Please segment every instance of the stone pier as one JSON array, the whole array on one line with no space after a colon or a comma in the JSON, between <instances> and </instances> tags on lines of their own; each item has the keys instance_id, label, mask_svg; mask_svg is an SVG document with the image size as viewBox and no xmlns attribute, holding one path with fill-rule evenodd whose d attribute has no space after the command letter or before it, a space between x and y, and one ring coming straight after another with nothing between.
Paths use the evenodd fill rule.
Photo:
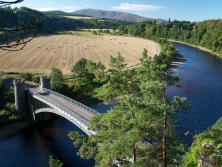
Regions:
<instances>
[{"instance_id":1,"label":"stone pier","mask_svg":"<svg viewBox=\"0 0 222 167\"><path fill-rule=\"evenodd\" d=\"M14 87L15 103L15 108L19 115L23 116L26 115L27 109L27 105L26 92L24 84L25 84L24 81L25 80L13 80Z\"/></svg>"},{"instance_id":2,"label":"stone pier","mask_svg":"<svg viewBox=\"0 0 222 167\"><path fill-rule=\"evenodd\" d=\"M45 88L50 89L51 88L50 83L50 77L45 76L41 76L40 79L40 83L41 85L40 86L42 91L42 88Z\"/></svg>"}]
</instances>

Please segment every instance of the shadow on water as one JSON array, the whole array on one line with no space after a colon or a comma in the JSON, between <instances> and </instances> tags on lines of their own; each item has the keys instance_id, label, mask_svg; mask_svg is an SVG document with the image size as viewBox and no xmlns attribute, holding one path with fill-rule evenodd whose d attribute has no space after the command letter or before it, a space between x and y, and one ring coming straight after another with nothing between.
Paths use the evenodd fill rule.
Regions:
<instances>
[{"instance_id":1,"label":"shadow on water","mask_svg":"<svg viewBox=\"0 0 222 167\"><path fill-rule=\"evenodd\" d=\"M67 135L71 131L79 131L80 133L85 135L86 134L73 124L67 120L63 118L59 118L51 121L40 122L15 134L0 140L0 154L1 154L0 158L1 166L9 166L24 167L28 166L37 167L49 166L49 157L51 154L55 158L60 160L64 163L64 167L69 167L71 166L80 167L95 166L94 160L85 160L76 155L78 148L74 148L72 142Z\"/></svg>"},{"instance_id":2,"label":"shadow on water","mask_svg":"<svg viewBox=\"0 0 222 167\"><path fill-rule=\"evenodd\" d=\"M173 71L171 72L177 71L177 68L182 65L184 65L187 59L182 56L181 54L177 53L177 56L175 60L169 65L168 70L169 71Z\"/></svg>"}]
</instances>

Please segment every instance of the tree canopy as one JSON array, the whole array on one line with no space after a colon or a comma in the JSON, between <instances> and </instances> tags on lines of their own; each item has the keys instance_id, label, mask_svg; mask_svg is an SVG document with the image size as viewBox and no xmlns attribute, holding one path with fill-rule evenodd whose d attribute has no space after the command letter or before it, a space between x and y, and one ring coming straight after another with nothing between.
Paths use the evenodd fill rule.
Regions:
<instances>
[{"instance_id":1,"label":"tree canopy","mask_svg":"<svg viewBox=\"0 0 222 167\"><path fill-rule=\"evenodd\" d=\"M83 158L95 158L96 162L96 166L110 166L120 164L124 166L156 166L160 165L167 166L167 164L177 164L179 161L179 156L183 149L183 145L178 138L175 129L176 122L172 117L179 111L185 110L190 107L185 103L187 98L174 97L174 99L170 99L166 97L166 91L167 85L174 85L178 80L178 75L173 75L166 70L167 65L160 64L147 56L148 51L144 50L143 54L140 60L142 66L137 69L122 70L125 66L124 60L119 53L117 57L110 56L110 68L109 73L104 74L102 78L106 77L107 82L103 85L104 89L104 94L99 97L107 102L109 102L116 99L116 105L106 113L97 115L92 118L90 122L91 124L90 129L98 133L87 138L75 132L70 132L69 137L72 139L75 146L81 145L78 154ZM174 162L175 158L178 162Z\"/></svg>"},{"instance_id":2,"label":"tree canopy","mask_svg":"<svg viewBox=\"0 0 222 167\"><path fill-rule=\"evenodd\" d=\"M63 80L64 82L62 71L60 69L56 68L52 68L50 73L51 81L51 89L57 91L61 91L62 87L63 89L63 83L64 85Z\"/></svg>"},{"instance_id":3,"label":"tree canopy","mask_svg":"<svg viewBox=\"0 0 222 167\"><path fill-rule=\"evenodd\" d=\"M186 166L197 166L198 164L198 160L201 160L201 164L204 166L218 166L218 167L222 165L222 135L221 137L222 129L222 116L214 125L207 130L199 134L190 134L190 132L187 132L186 135L192 135L194 136L194 140L191 146L184 156L183 159L183 164Z\"/></svg>"},{"instance_id":4,"label":"tree canopy","mask_svg":"<svg viewBox=\"0 0 222 167\"><path fill-rule=\"evenodd\" d=\"M159 41L164 38L167 39L171 39L184 42L195 45L204 47L217 53L222 54L222 38L221 34L222 30L222 21L221 19L213 20L208 20L201 22L178 21L177 20L171 21L169 18L169 21L158 24L154 24L151 22L146 22L136 23L132 25L120 25L119 28L120 29L122 34L126 34L128 33L134 36L138 36L150 39ZM124 31L122 30L125 29Z\"/></svg>"}]
</instances>

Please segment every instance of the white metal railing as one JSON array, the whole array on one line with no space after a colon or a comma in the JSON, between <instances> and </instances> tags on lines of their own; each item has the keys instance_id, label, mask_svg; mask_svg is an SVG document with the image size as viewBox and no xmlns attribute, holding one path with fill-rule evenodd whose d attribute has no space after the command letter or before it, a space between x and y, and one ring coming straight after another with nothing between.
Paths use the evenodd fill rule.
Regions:
<instances>
[{"instance_id":1,"label":"white metal railing","mask_svg":"<svg viewBox=\"0 0 222 167\"><path fill-rule=\"evenodd\" d=\"M53 101L35 92L32 92L34 98L36 98L45 103L49 105L54 108L56 108L63 112L63 113L59 112L59 110L57 114L62 116L70 120L70 121L74 123L74 121L76 125L85 132L89 135L95 133L92 131L88 130L88 128L90 125L90 123L78 115L68 109ZM75 121L76 120L78 121Z\"/></svg>"},{"instance_id":2,"label":"white metal railing","mask_svg":"<svg viewBox=\"0 0 222 167\"><path fill-rule=\"evenodd\" d=\"M43 88L42 89L43 91L56 96L72 104L81 108L89 113L91 113L93 115L99 114L100 113L95 110L89 107L74 100L68 97L56 92L49 89Z\"/></svg>"}]
</instances>

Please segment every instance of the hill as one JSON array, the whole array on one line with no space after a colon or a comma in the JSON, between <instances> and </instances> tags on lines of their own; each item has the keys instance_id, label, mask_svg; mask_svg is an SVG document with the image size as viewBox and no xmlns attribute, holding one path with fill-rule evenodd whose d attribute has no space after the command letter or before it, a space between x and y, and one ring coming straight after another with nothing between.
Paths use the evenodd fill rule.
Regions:
<instances>
[{"instance_id":1,"label":"hill","mask_svg":"<svg viewBox=\"0 0 222 167\"><path fill-rule=\"evenodd\" d=\"M19 8L14 8L13 10L16 16L17 21L18 22L16 22L11 12L8 8L0 8L0 16L2 16L1 20L0 29L3 28L1 29L16 27L16 24L25 22L27 24L29 24L29 21L32 16L36 16L39 20L43 21L43 25L41 29L41 32L48 33L54 33L60 31L71 31L83 29L117 29L119 25L123 24L125 25L129 25L133 23L119 20L115 20L99 21L98 23L98 20L93 18L91 20L90 17L86 19L83 18L86 18L85 14L84 16L78 14L70 13L59 11L41 12L36 10L30 9L26 7L21 7ZM5 42L3 38L2 38L0 33L0 42ZM73 20L74 16L81 16L77 19L74 19ZM81 19L82 16L83 19Z\"/></svg>"},{"instance_id":2,"label":"hill","mask_svg":"<svg viewBox=\"0 0 222 167\"><path fill-rule=\"evenodd\" d=\"M73 13L69 13L62 11L56 10L52 10L54 11L47 11L41 12L47 15L52 15L67 16L77 16L90 17L90 16L78 14Z\"/></svg>"},{"instance_id":3,"label":"hill","mask_svg":"<svg viewBox=\"0 0 222 167\"><path fill-rule=\"evenodd\" d=\"M81 10L80 10L72 12L72 13L76 14L89 16L98 18L113 19L129 21L136 22L147 21L151 21L156 20L158 22L164 22L167 20L160 19L148 18L136 15L129 13L123 12L109 11L93 9L83 9Z\"/></svg>"}]
</instances>

